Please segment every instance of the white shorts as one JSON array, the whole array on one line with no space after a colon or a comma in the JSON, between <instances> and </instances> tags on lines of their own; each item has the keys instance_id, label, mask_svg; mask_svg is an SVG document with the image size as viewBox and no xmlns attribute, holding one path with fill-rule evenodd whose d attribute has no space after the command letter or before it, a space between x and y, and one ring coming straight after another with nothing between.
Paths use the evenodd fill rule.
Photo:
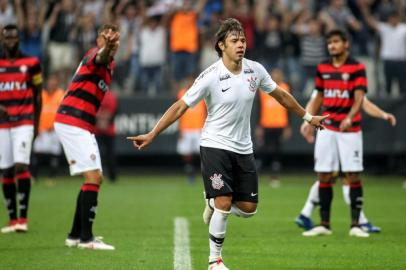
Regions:
<instances>
[{"instance_id":1,"label":"white shorts","mask_svg":"<svg viewBox=\"0 0 406 270\"><path fill-rule=\"evenodd\" d=\"M337 132L329 130L323 130L316 133L317 135L315 145L315 165L314 170L317 172L331 172L340 170L344 172L359 172L363 171L363 151L362 132L350 132L346 133L342 132Z\"/></svg>"},{"instance_id":2,"label":"white shorts","mask_svg":"<svg viewBox=\"0 0 406 270\"><path fill-rule=\"evenodd\" d=\"M60 142L58 137L55 131L50 131L48 132L43 132L38 135L34 141L33 150L34 153L42 153L47 154L60 155L62 150Z\"/></svg>"},{"instance_id":3,"label":"white shorts","mask_svg":"<svg viewBox=\"0 0 406 270\"><path fill-rule=\"evenodd\" d=\"M55 123L54 126L56 132L63 147L69 166L71 175L77 175L87 171L98 170L102 171L100 155L98 145L94 135L88 131L84 129L77 127L60 123Z\"/></svg>"},{"instance_id":4,"label":"white shorts","mask_svg":"<svg viewBox=\"0 0 406 270\"><path fill-rule=\"evenodd\" d=\"M6 169L11 167L17 163L25 164L30 165L30 157L34 132L34 127L30 125L17 126L19 127L0 129L0 169Z\"/></svg>"},{"instance_id":5,"label":"white shorts","mask_svg":"<svg viewBox=\"0 0 406 270\"><path fill-rule=\"evenodd\" d=\"M181 155L199 154L200 150L200 143L201 131L199 130L192 130L190 131L184 131L180 133L180 137L178 140L177 148L177 152Z\"/></svg>"}]
</instances>

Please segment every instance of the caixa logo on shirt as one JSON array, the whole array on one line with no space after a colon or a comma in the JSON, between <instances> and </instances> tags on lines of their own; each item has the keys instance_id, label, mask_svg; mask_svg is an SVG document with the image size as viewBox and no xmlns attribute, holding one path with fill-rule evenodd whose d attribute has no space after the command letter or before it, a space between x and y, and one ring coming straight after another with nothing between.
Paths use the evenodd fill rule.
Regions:
<instances>
[{"instance_id":1,"label":"caixa logo on shirt","mask_svg":"<svg viewBox=\"0 0 406 270\"><path fill-rule=\"evenodd\" d=\"M324 89L324 98L335 98L346 99L350 98L349 90L331 89Z\"/></svg>"},{"instance_id":2,"label":"caixa logo on shirt","mask_svg":"<svg viewBox=\"0 0 406 270\"><path fill-rule=\"evenodd\" d=\"M0 82L0 91L5 91L22 90L27 90L27 83L25 82L13 81L9 81L7 82Z\"/></svg>"},{"instance_id":3,"label":"caixa logo on shirt","mask_svg":"<svg viewBox=\"0 0 406 270\"><path fill-rule=\"evenodd\" d=\"M104 92L105 92L107 91L109 87L108 86L104 80L100 80L98 83L98 87Z\"/></svg>"}]
</instances>

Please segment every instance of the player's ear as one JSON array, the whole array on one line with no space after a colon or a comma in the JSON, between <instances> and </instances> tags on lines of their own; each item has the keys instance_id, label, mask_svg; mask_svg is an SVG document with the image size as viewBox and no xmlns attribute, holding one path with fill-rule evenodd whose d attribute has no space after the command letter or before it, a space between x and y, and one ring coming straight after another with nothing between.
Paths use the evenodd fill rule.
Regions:
<instances>
[{"instance_id":1,"label":"player's ear","mask_svg":"<svg viewBox=\"0 0 406 270\"><path fill-rule=\"evenodd\" d=\"M219 41L218 44L219 48L223 51L225 50L225 45L223 41Z\"/></svg>"}]
</instances>

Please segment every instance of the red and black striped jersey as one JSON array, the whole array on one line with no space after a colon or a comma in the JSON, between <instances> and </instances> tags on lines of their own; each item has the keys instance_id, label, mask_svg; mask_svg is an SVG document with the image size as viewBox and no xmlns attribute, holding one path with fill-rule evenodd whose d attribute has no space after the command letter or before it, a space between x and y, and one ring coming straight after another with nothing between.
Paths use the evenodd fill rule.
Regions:
<instances>
[{"instance_id":1,"label":"red and black striped jersey","mask_svg":"<svg viewBox=\"0 0 406 270\"><path fill-rule=\"evenodd\" d=\"M83 58L73 77L63 100L58 110L55 121L57 122L82 128L94 133L96 120L96 114L103 99L106 91L108 91L111 80L112 72L114 68L114 61L112 61L106 65L96 64L95 59L99 48L96 47L89 50Z\"/></svg>"},{"instance_id":2,"label":"red and black striped jersey","mask_svg":"<svg viewBox=\"0 0 406 270\"><path fill-rule=\"evenodd\" d=\"M4 119L0 119L0 128L9 128L24 125L34 125L35 97L39 94L34 86L42 83L42 79L41 66L38 58L29 56L19 53L18 59L7 59L4 55L0 56L0 105L7 107L7 117Z\"/></svg>"},{"instance_id":3,"label":"red and black striped jersey","mask_svg":"<svg viewBox=\"0 0 406 270\"><path fill-rule=\"evenodd\" d=\"M332 63L331 60L320 63L317 67L317 73L315 81L316 90L323 93L322 115L331 114L325 122L325 127L330 130L339 131L340 122L345 119L354 103L354 91L359 90L367 92L367 82L365 66L361 63L350 57L348 57L345 63L339 67L335 67ZM356 132L361 130L361 114L359 111L352 120L352 125L346 132Z\"/></svg>"}]
</instances>

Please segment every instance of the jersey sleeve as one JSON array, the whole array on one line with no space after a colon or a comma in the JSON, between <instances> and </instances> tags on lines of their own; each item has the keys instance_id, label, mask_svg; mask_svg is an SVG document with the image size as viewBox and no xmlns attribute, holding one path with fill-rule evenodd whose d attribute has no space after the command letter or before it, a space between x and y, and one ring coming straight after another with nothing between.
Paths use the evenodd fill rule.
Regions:
<instances>
[{"instance_id":1,"label":"jersey sleeve","mask_svg":"<svg viewBox=\"0 0 406 270\"><path fill-rule=\"evenodd\" d=\"M315 80L315 90L317 90L319 92L324 92L323 81L322 75L321 74L319 66L317 66L317 70Z\"/></svg>"},{"instance_id":2,"label":"jersey sleeve","mask_svg":"<svg viewBox=\"0 0 406 270\"><path fill-rule=\"evenodd\" d=\"M33 85L37 85L41 84L43 80L42 75L42 71L40 63L38 59L36 59L30 69L31 81L31 82Z\"/></svg>"},{"instance_id":3,"label":"jersey sleeve","mask_svg":"<svg viewBox=\"0 0 406 270\"><path fill-rule=\"evenodd\" d=\"M353 74L354 78L354 90L363 90L366 94L367 90L367 83L366 70L364 65L363 64L359 64L359 69Z\"/></svg>"},{"instance_id":4,"label":"jersey sleeve","mask_svg":"<svg viewBox=\"0 0 406 270\"><path fill-rule=\"evenodd\" d=\"M95 65L95 59L99 50L98 48L91 48L83 58L82 61L82 65Z\"/></svg>"},{"instance_id":5,"label":"jersey sleeve","mask_svg":"<svg viewBox=\"0 0 406 270\"><path fill-rule=\"evenodd\" d=\"M266 70L261 64L257 63L258 72L259 78L259 88L263 90L264 92L269 93L270 93L276 89L277 85L273 80L270 75Z\"/></svg>"},{"instance_id":6,"label":"jersey sleeve","mask_svg":"<svg viewBox=\"0 0 406 270\"><path fill-rule=\"evenodd\" d=\"M204 71L195 81L193 85L186 91L185 95L183 95L182 99L186 104L189 107L193 107L203 99L207 96L208 96L210 83L211 82L210 77L211 74L206 74L208 75L204 76Z\"/></svg>"}]
</instances>

